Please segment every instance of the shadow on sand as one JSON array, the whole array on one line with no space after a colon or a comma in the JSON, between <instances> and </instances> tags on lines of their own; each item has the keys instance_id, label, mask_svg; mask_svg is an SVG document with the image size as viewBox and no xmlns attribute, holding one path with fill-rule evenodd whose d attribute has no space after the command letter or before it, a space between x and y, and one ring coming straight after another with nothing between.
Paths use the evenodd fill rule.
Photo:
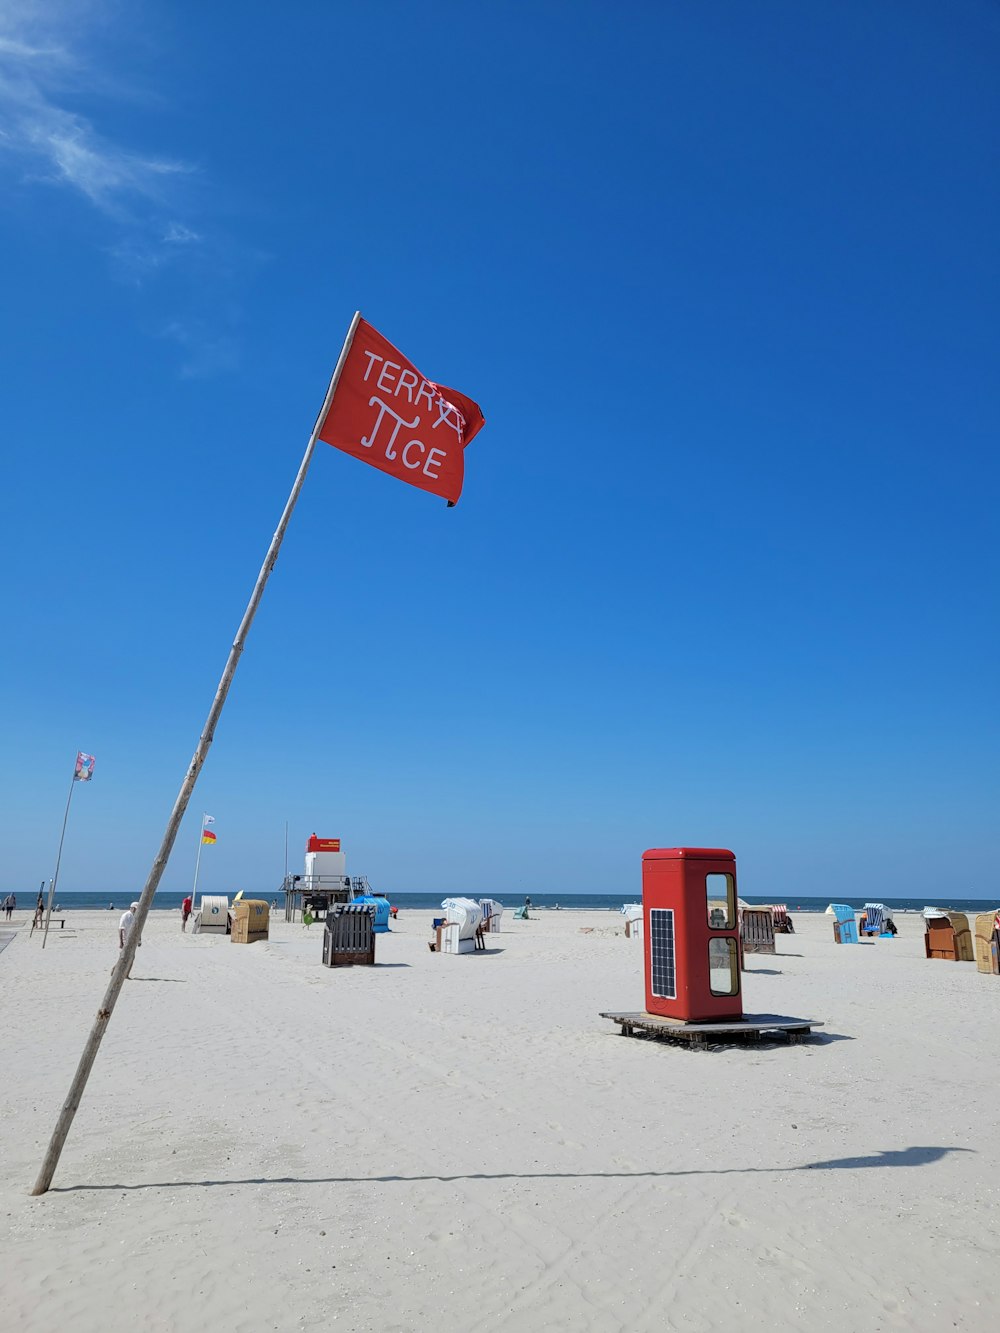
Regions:
<instances>
[{"instance_id":1,"label":"shadow on sand","mask_svg":"<svg viewBox=\"0 0 1000 1333\"><path fill-rule=\"evenodd\" d=\"M271 1185L376 1184L431 1182L530 1180L668 1179L686 1177L746 1174L784 1174L803 1171L909 1168L931 1165L951 1153L970 1152L975 1150L957 1147L912 1146L897 1150L883 1150L870 1154L806 1163L792 1167L756 1166L697 1170L613 1172L518 1172L409 1175L296 1177L292 1176L239 1178L190 1181L168 1181L125 1184L83 1185L52 1187L49 1194L95 1191L126 1191Z\"/></svg>"}]
</instances>

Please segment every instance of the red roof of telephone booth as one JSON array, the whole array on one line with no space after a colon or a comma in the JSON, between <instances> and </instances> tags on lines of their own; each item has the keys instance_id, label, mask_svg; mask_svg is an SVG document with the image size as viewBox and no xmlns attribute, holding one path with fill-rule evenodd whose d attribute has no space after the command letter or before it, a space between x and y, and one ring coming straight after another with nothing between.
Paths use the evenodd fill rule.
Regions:
<instances>
[{"instance_id":1,"label":"red roof of telephone booth","mask_svg":"<svg viewBox=\"0 0 1000 1333\"><path fill-rule=\"evenodd\" d=\"M643 859L693 859L716 860L735 860L734 853L728 849L679 847L673 848L649 849L643 853Z\"/></svg>"}]
</instances>

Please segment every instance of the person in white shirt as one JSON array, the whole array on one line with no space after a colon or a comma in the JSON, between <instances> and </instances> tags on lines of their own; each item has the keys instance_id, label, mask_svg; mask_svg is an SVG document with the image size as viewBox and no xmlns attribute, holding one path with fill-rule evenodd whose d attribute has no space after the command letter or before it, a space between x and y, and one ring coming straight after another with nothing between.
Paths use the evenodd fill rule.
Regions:
<instances>
[{"instance_id":1,"label":"person in white shirt","mask_svg":"<svg viewBox=\"0 0 1000 1333\"><path fill-rule=\"evenodd\" d=\"M128 910L122 914L119 923L119 936L120 950L124 949L134 927L136 919L135 914L139 906L138 902L132 902ZM138 942L137 947L141 947L141 938ZM131 967L127 976L131 976Z\"/></svg>"}]
</instances>

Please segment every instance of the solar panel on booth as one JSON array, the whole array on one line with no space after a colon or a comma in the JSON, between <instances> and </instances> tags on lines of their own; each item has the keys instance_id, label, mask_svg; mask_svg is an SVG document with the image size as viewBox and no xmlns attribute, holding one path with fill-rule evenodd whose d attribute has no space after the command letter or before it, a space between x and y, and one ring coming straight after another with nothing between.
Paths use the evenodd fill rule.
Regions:
<instances>
[{"instance_id":1,"label":"solar panel on booth","mask_svg":"<svg viewBox=\"0 0 1000 1333\"><path fill-rule=\"evenodd\" d=\"M652 993L661 998L676 998L676 975L674 929L674 911L669 909L650 909L650 954Z\"/></svg>"}]
</instances>

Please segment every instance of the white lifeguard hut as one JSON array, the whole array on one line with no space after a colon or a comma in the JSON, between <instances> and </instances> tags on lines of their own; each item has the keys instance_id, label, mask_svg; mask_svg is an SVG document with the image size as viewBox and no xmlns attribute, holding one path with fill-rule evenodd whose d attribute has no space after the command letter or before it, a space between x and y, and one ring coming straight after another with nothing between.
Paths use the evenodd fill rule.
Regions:
<instances>
[{"instance_id":1,"label":"white lifeguard hut","mask_svg":"<svg viewBox=\"0 0 1000 1333\"><path fill-rule=\"evenodd\" d=\"M340 838L321 838L314 834L309 839L306 846L304 879L308 882L327 882L337 879L343 881L346 877L346 855L342 849Z\"/></svg>"}]
</instances>

